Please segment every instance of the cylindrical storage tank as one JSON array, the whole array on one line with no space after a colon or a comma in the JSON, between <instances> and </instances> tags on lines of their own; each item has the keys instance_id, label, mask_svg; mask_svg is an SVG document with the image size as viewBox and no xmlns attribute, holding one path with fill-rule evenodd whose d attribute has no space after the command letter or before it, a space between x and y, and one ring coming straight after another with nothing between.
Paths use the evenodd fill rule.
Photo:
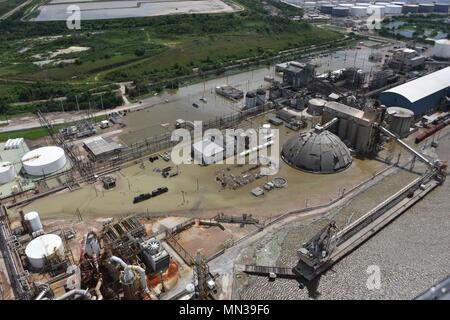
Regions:
<instances>
[{"instance_id":1,"label":"cylindrical storage tank","mask_svg":"<svg viewBox=\"0 0 450 320\"><path fill-rule=\"evenodd\" d=\"M390 4L390 2L376 2L373 4L381 6L386 6Z\"/></svg>"},{"instance_id":2,"label":"cylindrical storage tank","mask_svg":"<svg viewBox=\"0 0 450 320\"><path fill-rule=\"evenodd\" d=\"M400 15L402 12L402 6L400 5L392 4L385 6L385 14L388 15Z\"/></svg>"},{"instance_id":3,"label":"cylindrical storage tank","mask_svg":"<svg viewBox=\"0 0 450 320\"><path fill-rule=\"evenodd\" d=\"M45 234L34 239L26 245L25 253L28 261L31 267L36 270L42 269L45 266L46 262L58 256L62 258L64 255L64 246L62 240L58 235L52 234Z\"/></svg>"},{"instance_id":4,"label":"cylindrical storage tank","mask_svg":"<svg viewBox=\"0 0 450 320\"><path fill-rule=\"evenodd\" d=\"M53 146L48 146L46 147L42 147L31 151L25 154L22 158L23 167L28 174L34 176L41 176L50 174L55 172L63 168L66 163L66 157L63 149L59 147Z\"/></svg>"},{"instance_id":5,"label":"cylindrical storage tank","mask_svg":"<svg viewBox=\"0 0 450 320\"><path fill-rule=\"evenodd\" d=\"M373 5L367 8L367 13L370 15L375 14L377 18L378 17L384 17L385 13L385 8L386 7L377 5Z\"/></svg>"},{"instance_id":6,"label":"cylindrical storage tank","mask_svg":"<svg viewBox=\"0 0 450 320\"><path fill-rule=\"evenodd\" d=\"M245 107L248 108L252 108L256 106L256 94L253 92L247 92L245 98Z\"/></svg>"},{"instance_id":7,"label":"cylindrical storage tank","mask_svg":"<svg viewBox=\"0 0 450 320\"><path fill-rule=\"evenodd\" d=\"M332 16L337 17L347 17L349 14L349 9L348 7L336 6L332 8Z\"/></svg>"},{"instance_id":8,"label":"cylindrical storage tank","mask_svg":"<svg viewBox=\"0 0 450 320\"><path fill-rule=\"evenodd\" d=\"M339 3L338 6L351 8L352 7L355 5L351 3Z\"/></svg>"},{"instance_id":9,"label":"cylindrical storage tank","mask_svg":"<svg viewBox=\"0 0 450 320\"><path fill-rule=\"evenodd\" d=\"M34 211L31 211L24 215L24 219L27 223L30 229L30 233L38 231L43 229L43 228L38 212Z\"/></svg>"},{"instance_id":10,"label":"cylindrical storage tank","mask_svg":"<svg viewBox=\"0 0 450 320\"><path fill-rule=\"evenodd\" d=\"M392 4L398 5L402 6L406 4L408 2L402 1L395 1L397 2L392 2Z\"/></svg>"},{"instance_id":11,"label":"cylindrical storage tank","mask_svg":"<svg viewBox=\"0 0 450 320\"><path fill-rule=\"evenodd\" d=\"M258 89L256 95L256 105L263 105L265 104L266 96L266 91L262 89Z\"/></svg>"},{"instance_id":12,"label":"cylindrical storage tank","mask_svg":"<svg viewBox=\"0 0 450 320\"><path fill-rule=\"evenodd\" d=\"M447 13L449 12L450 4L442 3L436 3L434 8L434 12L443 13Z\"/></svg>"},{"instance_id":13,"label":"cylindrical storage tank","mask_svg":"<svg viewBox=\"0 0 450 320\"><path fill-rule=\"evenodd\" d=\"M445 59L450 59L450 40L448 39L441 39L435 41L435 44L432 50L432 55L435 57Z\"/></svg>"},{"instance_id":14,"label":"cylindrical storage tank","mask_svg":"<svg viewBox=\"0 0 450 320\"><path fill-rule=\"evenodd\" d=\"M401 138L405 137L409 134L410 128L414 120L414 114L411 110L399 107L389 107L386 111L388 116L389 128L390 131L396 134Z\"/></svg>"},{"instance_id":15,"label":"cylindrical storage tank","mask_svg":"<svg viewBox=\"0 0 450 320\"><path fill-rule=\"evenodd\" d=\"M419 6L414 4L405 4L402 8L402 13L404 14L413 13L418 13Z\"/></svg>"},{"instance_id":16,"label":"cylindrical storage tank","mask_svg":"<svg viewBox=\"0 0 450 320\"><path fill-rule=\"evenodd\" d=\"M351 15L357 17L362 17L367 15L367 9L366 7L354 6L351 9Z\"/></svg>"},{"instance_id":17,"label":"cylindrical storage tank","mask_svg":"<svg viewBox=\"0 0 450 320\"><path fill-rule=\"evenodd\" d=\"M319 116L317 115L322 115L324 106L325 106L326 102L325 100L321 99L313 98L308 101L308 107L307 111L309 114Z\"/></svg>"},{"instance_id":18,"label":"cylindrical storage tank","mask_svg":"<svg viewBox=\"0 0 450 320\"><path fill-rule=\"evenodd\" d=\"M16 176L16 171L13 165L9 162L0 162L0 184L4 184L9 182L13 180Z\"/></svg>"},{"instance_id":19,"label":"cylindrical storage tank","mask_svg":"<svg viewBox=\"0 0 450 320\"><path fill-rule=\"evenodd\" d=\"M329 4L325 4L327 5L322 5L320 8L321 13L326 14L330 14L330 15L332 14L332 10L334 6L335 5Z\"/></svg>"},{"instance_id":20,"label":"cylindrical storage tank","mask_svg":"<svg viewBox=\"0 0 450 320\"><path fill-rule=\"evenodd\" d=\"M306 2L304 2L303 7L303 8L308 9L314 9L316 6L316 2L308 1Z\"/></svg>"},{"instance_id":21,"label":"cylindrical storage tank","mask_svg":"<svg viewBox=\"0 0 450 320\"><path fill-rule=\"evenodd\" d=\"M424 4L419 4L419 7L418 12L421 13L432 13L434 10L434 4L430 3L422 3Z\"/></svg>"},{"instance_id":22,"label":"cylindrical storage tank","mask_svg":"<svg viewBox=\"0 0 450 320\"><path fill-rule=\"evenodd\" d=\"M359 3L355 3L355 6L360 7L368 7L372 4L368 3L363 3L357 2Z\"/></svg>"}]
</instances>

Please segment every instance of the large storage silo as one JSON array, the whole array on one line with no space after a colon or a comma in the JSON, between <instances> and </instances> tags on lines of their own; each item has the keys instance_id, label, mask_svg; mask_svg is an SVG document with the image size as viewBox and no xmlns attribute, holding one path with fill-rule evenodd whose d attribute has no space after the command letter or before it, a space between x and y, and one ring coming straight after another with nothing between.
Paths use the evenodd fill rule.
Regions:
<instances>
[{"instance_id":1,"label":"large storage silo","mask_svg":"<svg viewBox=\"0 0 450 320\"><path fill-rule=\"evenodd\" d=\"M266 98L266 91L262 89L258 89L256 93L256 105L261 106L265 104Z\"/></svg>"},{"instance_id":2,"label":"large storage silo","mask_svg":"<svg viewBox=\"0 0 450 320\"><path fill-rule=\"evenodd\" d=\"M58 257L62 258L64 255L64 246L62 240L58 235L52 234L48 234L37 237L30 242L26 247L25 252L27 259L29 263L32 268L37 270L41 269L45 266L46 262Z\"/></svg>"},{"instance_id":3,"label":"large storage silo","mask_svg":"<svg viewBox=\"0 0 450 320\"><path fill-rule=\"evenodd\" d=\"M332 10L334 6L333 4L325 4L320 7L320 9L321 13L326 14L330 14L330 15L332 14Z\"/></svg>"},{"instance_id":4,"label":"large storage silo","mask_svg":"<svg viewBox=\"0 0 450 320\"><path fill-rule=\"evenodd\" d=\"M385 6L385 14L388 15L401 15L402 13L402 6L400 5L392 4Z\"/></svg>"},{"instance_id":5,"label":"large storage silo","mask_svg":"<svg viewBox=\"0 0 450 320\"><path fill-rule=\"evenodd\" d=\"M401 138L405 137L409 134L410 128L413 123L414 119L414 112L408 109L403 108L399 107L389 107L386 111L388 116L389 128L390 131L396 134Z\"/></svg>"},{"instance_id":6,"label":"large storage silo","mask_svg":"<svg viewBox=\"0 0 450 320\"><path fill-rule=\"evenodd\" d=\"M415 4L404 4L402 8L402 13L404 14L413 13L411 14L418 13L419 6Z\"/></svg>"},{"instance_id":7,"label":"large storage silo","mask_svg":"<svg viewBox=\"0 0 450 320\"><path fill-rule=\"evenodd\" d=\"M421 13L432 13L434 10L434 4L430 3L423 3L419 4L418 12Z\"/></svg>"},{"instance_id":8,"label":"large storage silo","mask_svg":"<svg viewBox=\"0 0 450 320\"><path fill-rule=\"evenodd\" d=\"M256 93L254 92L247 92L245 96L245 107L248 108L252 108L256 106Z\"/></svg>"},{"instance_id":9,"label":"large storage silo","mask_svg":"<svg viewBox=\"0 0 450 320\"><path fill-rule=\"evenodd\" d=\"M351 9L351 15L357 17L362 17L367 15L367 8L362 6L353 6Z\"/></svg>"},{"instance_id":10,"label":"large storage silo","mask_svg":"<svg viewBox=\"0 0 450 320\"><path fill-rule=\"evenodd\" d=\"M450 4L444 3L436 3L434 8L434 12L443 13L447 13L449 12Z\"/></svg>"},{"instance_id":11,"label":"large storage silo","mask_svg":"<svg viewBox=\"0 0 450 320\"><path fill-rule=\"evenodd\" d=\"M34 232L42 230L43 228L38 212L34 211L31 211L24 215L24 219L27 223L30 229L31 233Z\"/></svg>"},{"instance_id":12,"label":"large storage silo","mask_svg":"<svg viewBox=\"0 0 450 320\"><path fill-rule=\"evenodd\" d=\"M322 115L324 106L325 106L326 102L325 100L321 99L313 98L308 101L308 107L307 112L312 115L319 116L317 115Z\"/></svg>"},{"instance_id":13,"label":"large storage silo","mask_svg":"<svg viewBox=\"0 0 450 320\"><path fill-rule=\"evenodd\" d=\"M432 50L432 55L435 57L443 59L450 59L450 40L448 39L441 39L435 41L435 44Z\"/></svg>"},{"instance_id":14,"label":"large storage silo","mask_svg":"<svg viewBox=\"0 0 450 320\"><path fill-rule=\"evenodd\" d=\"M14 165L9 162L0 162L0 184L4 184L9 182L13 180L16 176L16 171L14 167Z\"/></svg>"},{"instance_id":15,"label":"large storage silo","mask_svg":"<svg viewBox=\"0 0 450 320\"><path fill-rule=\"evenodd\" d=\"M66 162L66 157L63 149L59 147L53 146L49 146L45 147L42 147L31 151L25 154L22 158L23 167L28 174L34 176L41 176L50 174L55 172L61 169L65 166Z\"/></svg>"},{"instance_id":16,"label":"large storage silo","mask_svg":"<svg viewBox=\"0 0 450 320\"><path fill-rule=\"evenodd\" d=\"M349 7L337 6L336 6L332 8L332 16L337 17L347 17L349 14Z\"/></svg>"}]
</instances>

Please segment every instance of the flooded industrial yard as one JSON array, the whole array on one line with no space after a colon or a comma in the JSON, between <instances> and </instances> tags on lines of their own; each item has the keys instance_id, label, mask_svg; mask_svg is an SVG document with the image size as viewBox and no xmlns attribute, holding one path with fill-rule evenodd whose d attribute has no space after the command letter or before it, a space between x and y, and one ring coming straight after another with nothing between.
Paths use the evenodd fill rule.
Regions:
<instances>
[{"instance_id":1,"label":"flooded industrial yard","mask_svg":"<svg viewBox=\"0 0 450 320\"><path fill-rule=\"evenodd\" d=\"M264 77L269 75L277 79L281 78L275 73L274 66L261 68L198 83L182 87L177 90L169 91L164 93L159 96L150 98L156 102L152 107L138 111L129 113L124 119L124 123L126 127L120 137L123 142L129 145L137 142L149 137L155 136L174 129L174 121L178 119L203 121L213 119L237 112L243 107L244 101L242 98L238 103L225 98L215 93L215 87L223 85L230 85L245 92L269 85L264 81ZM200 98L205 98L206 102L200 101ZM192 103L196 103L199 107L194 107Z\"/></svg>"},{"instance_id":2,"label":"flooded industrial yard","mask_svg":"<svg viewBox=\"0 0 450 320\"><path fill-rule=\"evenodd\" d=\"M276 176L256 180L236 190L224 189L217 183L215 178L219 171L232 167L239 173L245 171L250 165L239 167L233 165L219 164L204 166L185 164L179 165L175 170L180 171L177 176L170 178L163 178L160 173L161 169L172 164L161 160L151 163L145 158L140 162L123 169L117 175L117 186L112 190L105 191L99 182L95 185L86 186L73 192L65 191L34 201L27 210L31 208L38 210L43 217L74 216L78 211L87 217L105 216L105 212L112 216L144 212L178 215L199 216L209 217L221 212L233 214L251 213L266 218L273 217L285 212L326 203L338 197L344 190L348 190L360 183L373 177L374 173L382 170L388 166L378 159L354 159L352 165L347 169L338 173L325 175L303 172L289 166L280 159L280 169ZM252 189L262 185L277 176L287 178L288 187L270 191L262 197L254 197L251 193ZM159 199L153 199L132 205L132 197L166 185L170 191ZM295 133L289 129L283 127L280 131L280 145ZM270 114L257 117L251 121L251 127L258 128ZM245 128L250 127L250 122L245 122Z\"/></svg>"},{"instance_id":3,"label":"flooded industrial yard","mask_svg":"<svg viewBox=\"0 0 450 320\"><path fill-rule=\"evenodd\" d=\"M374 236L336 264L316 281L304 289L300 289L298 283L294 280L278 279L271 283L265 277L249 276L244 280L237 280L242 287L234 295L243 299L412 299L448 275L450 256L450 215L446 202L450 189L450 183L448 178L445 183ZM359 195L343 208L331 213L324 219L301 222L279 230L263 239L242 253L239 263L293 267L297 262L296 252L304 242L308 240L332 219L336 220L338 227L342 227L358 217L417 177L416 173L402 170L397 174L388 176L380 182ZM373 265L379 266L381 273L381 290L370 290L365 286L368 278L367 268ZM441 160L450 160L450 134L448 129L446 135L441 136L437 152ZM422 166L416 166L418 171Z\"/></svg>"}]
</instances>

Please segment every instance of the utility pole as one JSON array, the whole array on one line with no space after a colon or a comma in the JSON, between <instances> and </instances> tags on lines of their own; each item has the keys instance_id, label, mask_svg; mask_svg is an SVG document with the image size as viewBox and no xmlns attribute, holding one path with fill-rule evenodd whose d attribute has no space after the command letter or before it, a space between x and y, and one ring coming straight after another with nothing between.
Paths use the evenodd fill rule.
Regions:
<instances>
[{"instance_id":1,"label":"utility pole","mask_svg":"<svg viewBox=\"0 0 450 320\"><path fill-rule=\"evenodd\" d=\"M80 111L79 103L78 102L77 95L75 95L76 103L78 111Z\"/></svg>"}]
</instances>

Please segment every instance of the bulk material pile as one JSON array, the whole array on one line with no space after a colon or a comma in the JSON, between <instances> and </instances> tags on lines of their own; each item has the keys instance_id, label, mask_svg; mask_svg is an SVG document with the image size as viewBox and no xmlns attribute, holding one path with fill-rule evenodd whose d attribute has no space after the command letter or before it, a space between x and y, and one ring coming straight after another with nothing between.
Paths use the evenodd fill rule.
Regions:
<instances>
[{"instance_id":1,"label":"bulk material pile","mask_svg":"<svg viewBox=\"0 0 450 320\"><path fill-rule=\"evenodd\" d=\"M31 151L25 154L22 158L23 167L28 174L34 176L41 176L50 174L55 172L61 169L65 166L66 162L66 157L63 149L59 147L53 146L49 146L45 147L42 147Z\"/></svg>"},{"instance_id":2,"label":"bulk material pile","mask_svg":"<svg viewBox=\"0 0 450 320\"><path fill-rule=\"evenodd\" d=\"M28 261L31 267L35 269L41 269L45 266L46 262L58 257L64 257L64 248L62 240L58 235L52 234L47 234L38 237L34 239L26 246L25 253Z\"/></svg>"}]
</instances>

